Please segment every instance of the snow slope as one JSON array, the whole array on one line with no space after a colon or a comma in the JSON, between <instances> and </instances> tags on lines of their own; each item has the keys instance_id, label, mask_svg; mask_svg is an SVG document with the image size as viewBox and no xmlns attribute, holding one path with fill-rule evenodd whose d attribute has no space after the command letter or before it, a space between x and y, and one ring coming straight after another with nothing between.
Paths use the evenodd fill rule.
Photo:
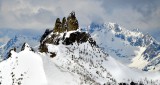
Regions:
<instances>
[{"instance_id":1,"label":"snow slope","mask_svg":"<svg viewBox=\"0 0 160 85\"><path fill-rule=\"evenodd\" d=\"M100 64L104 62L102 61L107 61L107 57L108 55L106 54L101 50L95 46L91 46L93 45L88 41L80 43L76 42L76 41L70 44L71 45L66 45L66 43L68 43L66 39L69 38L70 39L72 34L75 34L76 36L76 33L81 34L81 32L73 31L69 31L71 32L61 33L60 34L54 33L50 33L42 43L52 39L53 37L50 36L57 36L55 37L54 37L53 41L57 43L53 44L55 43L48 43L52 41L50 41L47 43L44 44L47 46L48 52L47 52L49 57L50 56L52 60L56 65L62 69L66 70L67 71L80 76L81 83L84 84L103 84L107 83L114 84L117 82L112 77L108 71ZM51 55L54 53L57 56L52 57ZM55 41L60 40L57 42ZM56 44L59 43L58 45ZM63 39L64 37L65 39Z\"/></svg>"},{"instance_id":2,"label":"snow slope","mask_svg":"<svg viewBox=\"0 0 160 85\"><path fill-rule=\"evenodd\" d=\"M21 51L22 52L17 53L12 50L11 53L12 54L11 57L6 60L2 62L1 61L0 68L0 76L1 76L0 80L2 85L22 85L20 84L27 85L40 85L47 84L47 82L43 66L43 64L42 59L38 56L40 55L33 53L35 52L30 51L30 49L26 43L26 45L25 50Z\"/></svg>"},{"instance_id":3,"label":"snow slope","mask_svg":"<svg viewBox=\"0 0 160 85\"><path fill-rule=\"evenodd\" d=\"M50 58L45 55L42 54L41 57L42 55L43 65L44 69L46 78L47 80L47 84L45 85L78 85L79 82L80 84L79 76L69 72L62 69L52 62Z\"/></svg>"},{"instance_id":4,"label":"snow slope","mask_svg":"<svg viewBox=\"0 0 160 85\"><path fill-rule=\"evenodd\" d=\"M49 58L49 57L41 55L32 51L28 44L25 44L25 49L22 51L18 53L17 53L12 50L11 53L13 55L6 60L2 62L1 61L0 68L0 84L5 85L41 85L77 85L78 80L78 76L76 75L74 75L68 72L66 72L60 69L60 67L56 66Z\"/></svg>"}]
</instances>

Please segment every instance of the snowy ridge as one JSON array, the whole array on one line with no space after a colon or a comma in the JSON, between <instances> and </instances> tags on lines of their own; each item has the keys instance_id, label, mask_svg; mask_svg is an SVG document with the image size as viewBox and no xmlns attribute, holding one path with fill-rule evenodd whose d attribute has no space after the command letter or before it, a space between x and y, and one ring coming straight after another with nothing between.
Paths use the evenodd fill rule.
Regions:
<instances>
[{"instance_id":1,"label":"snowy ridge","mask_svg":"<svg viewBox=\"0 0 160 85\"><path fill-rule=\"evenodd\" d=\"M54 36L56 35L58 36L53 38L54 43L58 37L59 42L56 43L60 43L58 45L53 43L46 43L48 50L48 56L50 56L54 53L56 56L52 57L54 58L52 59L55 64L62 69L73 73L81 76L80 79L82 84L106 84L104 83L116 84L116 82L115 80L105 68L106 67L102 66L103 61L107 61L107 58L108 54L106 54L101 50L95 46L92 46L90 42L89 41L80 43L76 42L73 42L72 45L64 45L68 42L67 41L65 42L66 39L72 37L71 36L71 34L77 33L79 33L75 31L71 31L69 32L57 34L58 33L52 33L45 38L44 41L48 39L46 38L52 38L54 37L50 37L54 35ZM64 37L65 39L63 39ZM64 40L61 40L62 39Z\"/></svg>"},{"instance_id":2,"label":"snowy ridge","mask_svg":"<svg viewBox=\"0 0 160 85\"><path fill-rule=\"evenodd\" d=\"M47 81L46 80L45 73L44 72L42 59L40 58L38 54L36 54L31 51L29 51L30 47L25 48L22 52L17 53L16 52L12 50L11 53L11 57L6 60L2 62L1 61L0 68L0 76L1 76L0 80L2 85L22 85L20 84L27 85L35 85L46 84Z\"/></svg>"},{"instance_id":3,"label":"snowy ridge","mask_svg":"<svg viewBox=\"0 0 160 85\"><path fill-rule=\"evenodd\" d=\"M48 55L44 55L37 53L36 53L30 50L31 48L27 43L23 45L25 46L24 50L18 53L11 51L11 55L13 55L6 60L2 62L1 61L0 68L0 84L5 85L41 85L54 85L52 84L61 85L77 85L79 81L80 83L79 77L78 75L74 75L68 72L66 72L52 62L49 57L46 56Z\"/></svg>"}]
</instances>

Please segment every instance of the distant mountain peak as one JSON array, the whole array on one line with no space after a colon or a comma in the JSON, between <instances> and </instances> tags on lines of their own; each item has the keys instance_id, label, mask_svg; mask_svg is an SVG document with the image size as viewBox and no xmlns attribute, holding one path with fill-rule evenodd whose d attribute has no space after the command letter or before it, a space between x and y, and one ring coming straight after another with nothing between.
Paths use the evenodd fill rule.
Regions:
<instances>
[{"instance_id":1,"label":"distant mountain peak","mask_svg":"<svg viewBox=\"0 0 160 85\"><path fill-rule=\"evenodd\" d=\"M108 23L108 27L112 29L116 32L121 32L122 30L122 29L118 24L114 23L110 23L112 22Z\"/></svg>"},{"instance_id":2,"label":"distant mountain peak","mask_svg":"<svg viewBox=\"0 0 160 85\"><path fill-rule=\"evenodd\" d=\"M36 46L37 45L39 44L39 37L41 36L29 36L21 35L17 35L15 36L9 40L6 44L1 47L0 48L0 54L2 57L2 59L7 59L8 58L8 54L10 50L11 49L16 48L16 52L20 52L21 50L21 45L22 47L25 42L26 42L32 46L30 47L35 47L33 48L37 49Z\"/></svg>"},{"instance_id":3,"label":"distant mountain peak","mask_svg":"<svg viewBox=\"0 0 160 85\"><path fill-rule=\"evenodd\" d=\"M89 29L93 32L89 32L91 33L91 36L95 36L93 38L97 43L97 45L103 49L111 55L119 60L123 63L135 63L133 64L135 65L131 64L132 65L139 68L139 66L141 66L140 70L150 71L156 69L158 69L159 62L160 46L159 42L158 42L149 34L144 34L137 29L131 31L127 29L126 29L115 23L109 23L107 24L101 25L95 24L91 24L90 28ZM141 65L134 62L138 62L137 61L142 62L144 61L148 63L144 64ZM133 59L131 59L135 57L137 57L138 58ZM136 56L141 56L139 58ZM124 62L124 59L128 59L126 60ZM138 59L141 58L143 59ZM157 63L152 63L155 62ZM144 50L141 50L142 49Z\"/></svg>"}]
</instances>

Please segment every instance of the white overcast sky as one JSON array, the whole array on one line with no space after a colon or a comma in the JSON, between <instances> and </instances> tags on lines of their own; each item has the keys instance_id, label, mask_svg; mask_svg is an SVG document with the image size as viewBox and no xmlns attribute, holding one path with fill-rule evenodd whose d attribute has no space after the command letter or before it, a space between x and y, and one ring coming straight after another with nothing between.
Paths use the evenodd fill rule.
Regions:
<instances>
[{"instance_id":1,"label":"white overcast sky","mask_svg":"<svg viewBox=\"0 0 160 85\"><path fill-rule=\"evenodd\" d=\"M0 0L0 29L5 28L22 29L26 28L31 29L38 29L52 28L54 24L56 18L59 17L61 18L68 15L72 10L76 12L76 15L79 21L80 26L86 26L93 22L99 23L108 22L114 22L119 24L128 29L131 29L138 28L141 30L145 30L147 31L160 29L160 0Z\"/></svg>"}]
</instances>

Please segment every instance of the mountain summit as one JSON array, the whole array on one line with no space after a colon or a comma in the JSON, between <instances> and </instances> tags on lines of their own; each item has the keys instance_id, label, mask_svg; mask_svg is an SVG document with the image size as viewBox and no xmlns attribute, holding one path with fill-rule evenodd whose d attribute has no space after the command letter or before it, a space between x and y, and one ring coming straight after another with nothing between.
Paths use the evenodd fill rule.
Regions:
<instances>
[{"instance_id":1,"label":"mountain summit","mask_svg":"<svg viewBox=\"0 0 160 85\"><path fill-rule=\"evenodd\" d=\"M56 24L53 30L49 31L47 31L43 34L43 38L41 38L41 43L39 47L39 51L43 53L47 53L47 55L51 58L52 62L56 64L57 66L66 71L73 73L74 75L78 75L81 80L80 81L81 83L86 84L108 84L116 84L116 82L114 78L110 74L107 70L105 65L104 67L102 64L103 62L107 61L107 57L110 56L104 52L97 46L95 41L92 38L89 33L83 32L78 30L78 24L74 12L72 12L67 19L66 23L67 22L68 23L66 26L67 30L62 28L61 25L60 21L59 23L59 18L56 20ZM54 30L56 29L57 31ZM107 79L107 83L106 81Z\"/></svg>"},{"instance_id":2,"label":"mountain summit","mask_svg":"<svg viewBox=\"0 0 160 85\"><path fill-rule=\"evenodd\" d=\"M57 18L55 24L55 28L54 26L53 32L57 32L62 33L60 32L68 31L77 30L79 27L78 21L75 15L75 14L74 10L73 13L72 11L68 17L67 16L67 21L65 17L61 20L63 21L61 23L60 18Z\"/></svg>"}]
</instances>

